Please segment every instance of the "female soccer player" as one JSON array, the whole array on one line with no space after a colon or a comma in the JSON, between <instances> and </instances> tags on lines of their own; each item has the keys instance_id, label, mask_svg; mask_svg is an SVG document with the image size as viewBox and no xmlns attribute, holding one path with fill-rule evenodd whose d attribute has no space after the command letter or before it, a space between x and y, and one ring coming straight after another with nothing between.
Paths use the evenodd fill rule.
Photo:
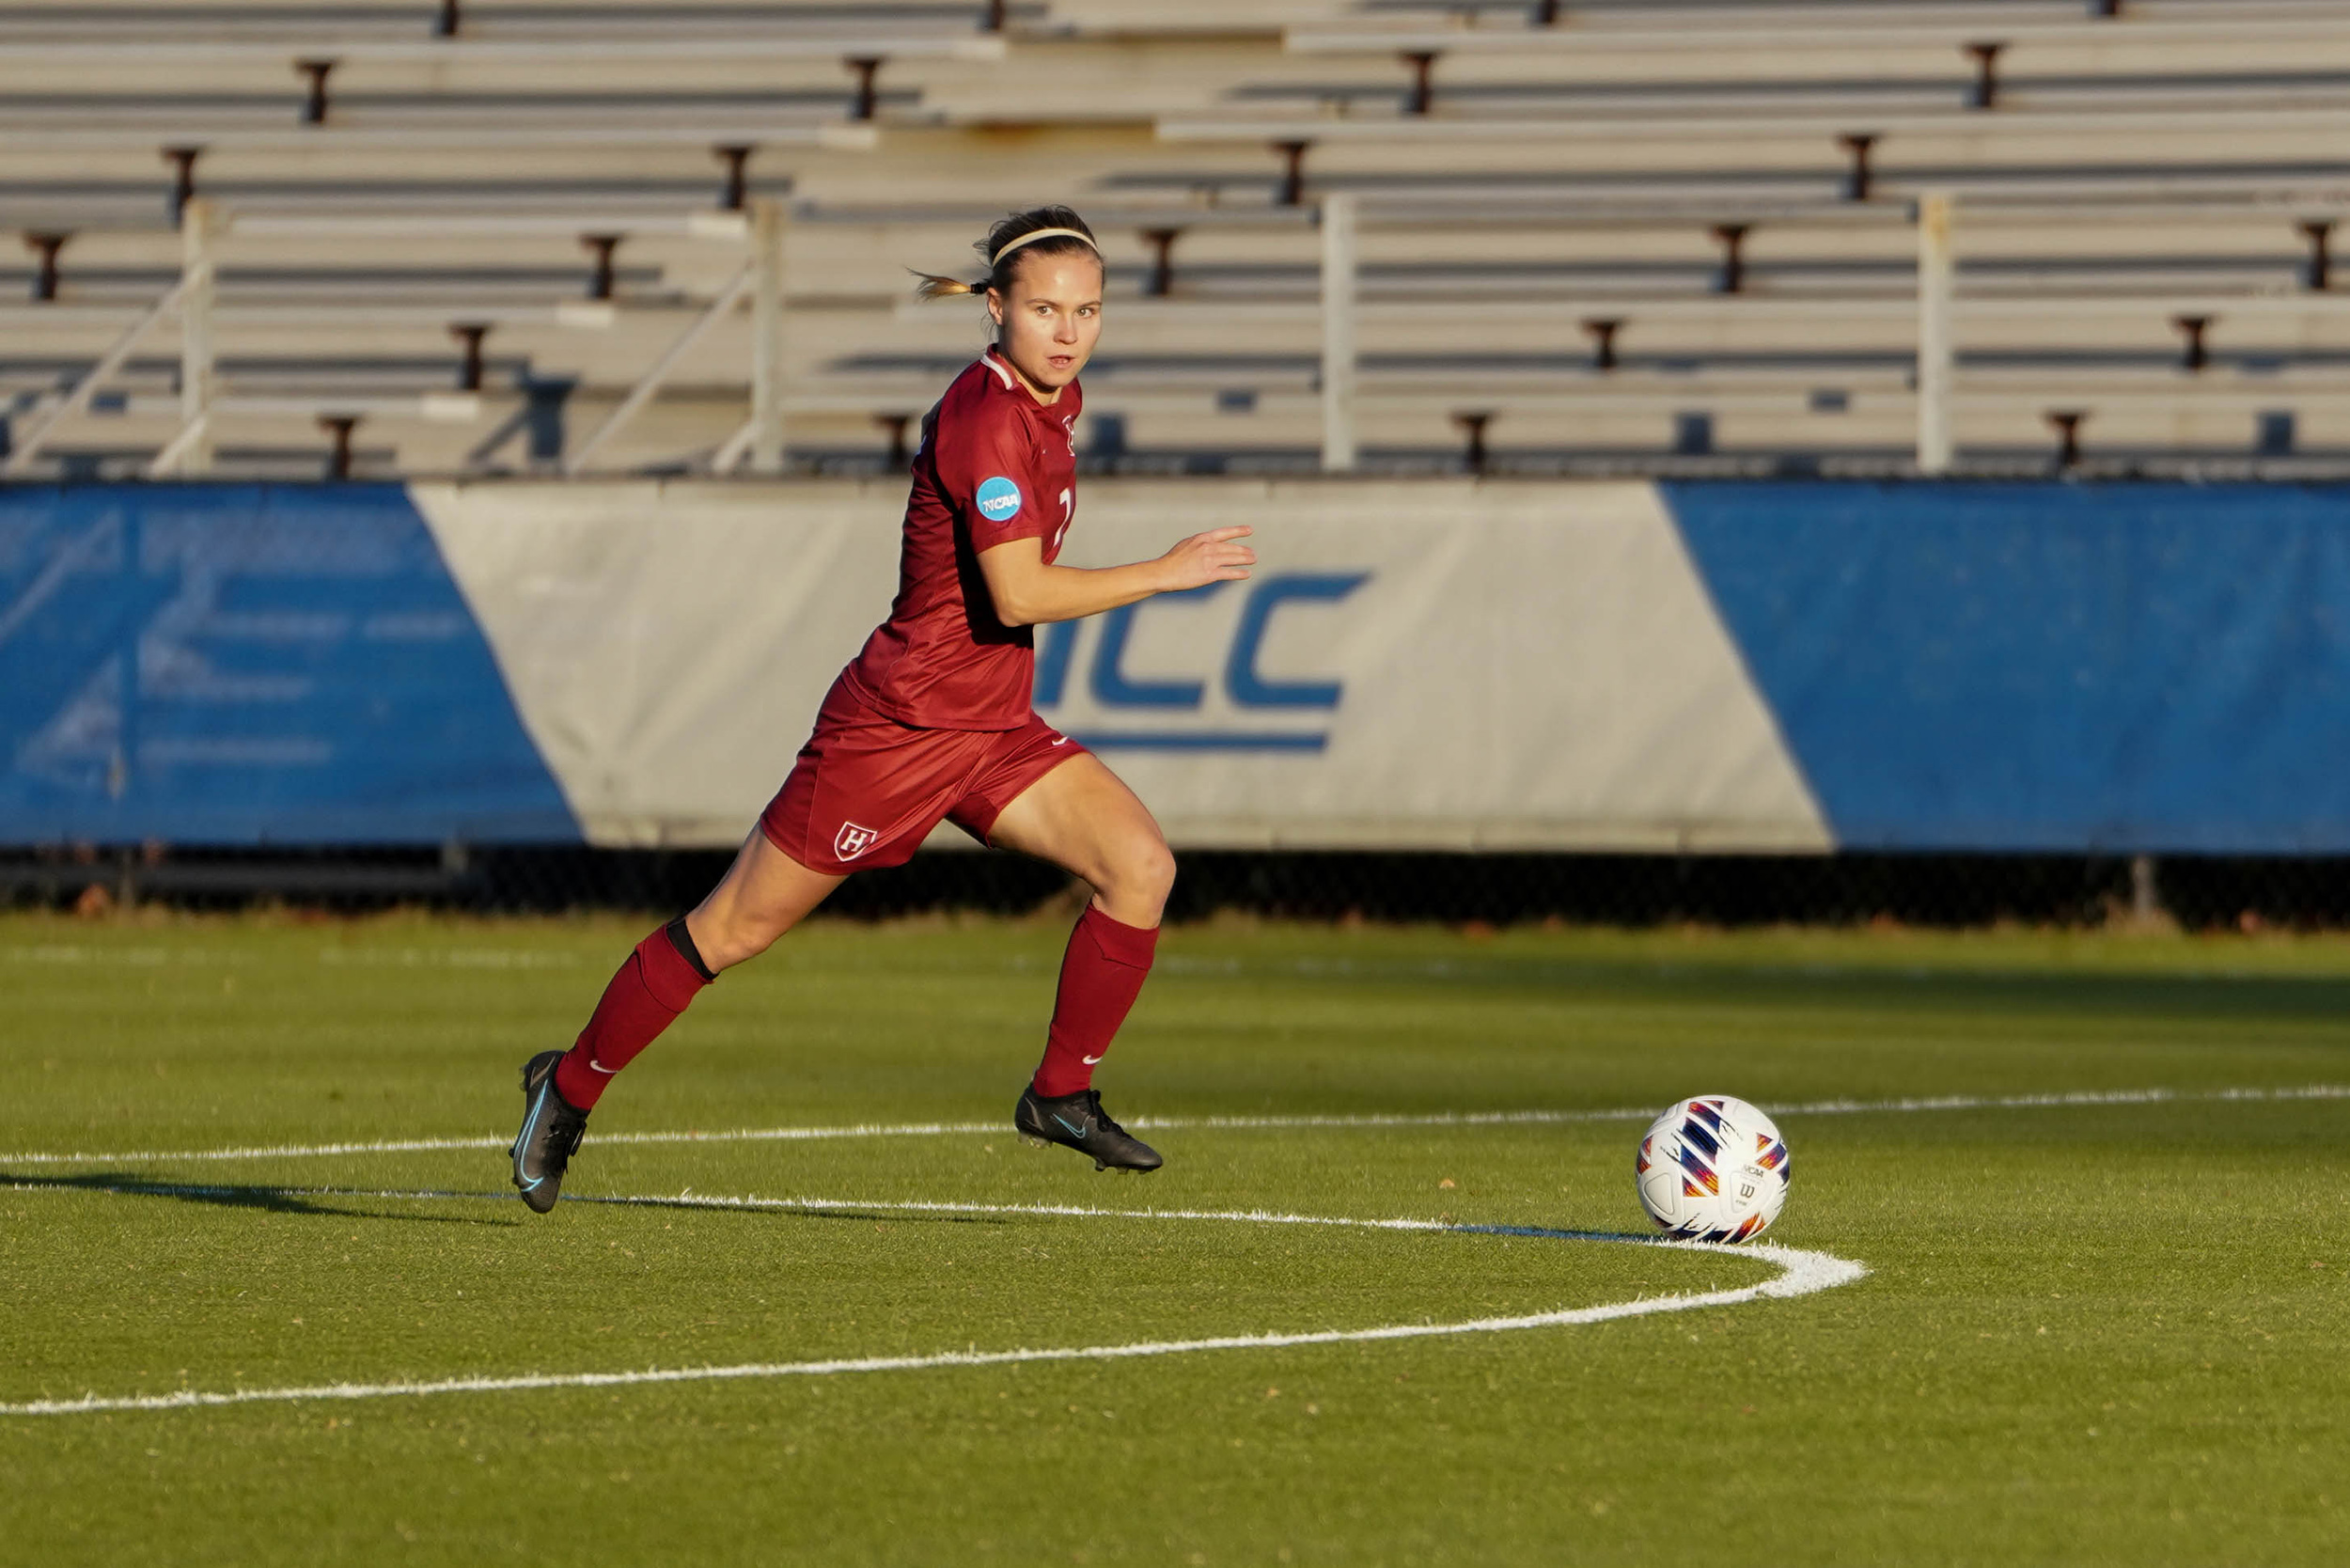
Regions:
<instances>
[{"instance_id":1,"label":"female soccer player","mask_svg":"<svg viewBox=\"0 0 2350 1568\"><path fill-rule=\"evenodd\" d=\"M1162 1158L1106 1115L1090 1079L1147 977L1175 866L1151 812L1100 760L1032 712L1033 625L1087 617L1162 593L1246 577L1255 558L1237 525L1188 537L1158 558L1098 571L1056 564L1073 514L1074 428L1083 399L1077 380L1100 336L1104 268L1089 229L1072 210L1049 206L1005 218L979 247L990 271L976 284L924 275L923 297L983 294L993 340L925 416L902 531L900 587L889 616L834 683L794 767L722 880L693 912L649 934L619 968L572 1048L535 1055L522 1070L526 1116L511 1150L514 1181L534 1211L552 1210L568 1163L606 1085L721 972L763 951L857 869L902 864L942 819L982 840L1061 866L1094 890L1068 943L1042 1061L1013 1109L1019 1133L1091 1154L1100 1169L1153 1170Z\"/></svg>"}]
</instances>

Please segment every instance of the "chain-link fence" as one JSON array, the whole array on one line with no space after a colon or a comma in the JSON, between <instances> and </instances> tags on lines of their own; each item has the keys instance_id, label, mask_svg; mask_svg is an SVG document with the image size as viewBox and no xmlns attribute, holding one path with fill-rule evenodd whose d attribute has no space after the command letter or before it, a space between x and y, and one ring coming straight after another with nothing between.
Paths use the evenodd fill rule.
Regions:
<instances>
[{"instance_id":1,"label":"chain-link fence","mask_svg":"<svg viewBox=\"0 0 2350 1568\"><path fill-rule=\"evenodd\" d=\"M2350 858L1979 855L1713 855L1248 852L1185 852L1169 917L1189 921L1230 910L1296 919L1507 925L1546 921L1631 926L1889 923L1956 927L2013 922L2081 928L2166 918L2190 930L2350 927ZM692 906L726 869L725 852L560 849L202 851L149 846L142 850L64 849L0 855L0 896L18 906L106 911L131 902L219 911L274 902L350 914L406 905L471 913L541 913L588 908L669 912ZM1016 916L1076 899L1070 880L1053 868L1006 854L939 852L853 877L825 906L832 917L872 919L946 909Z\"/></svg>"}]
</instances>

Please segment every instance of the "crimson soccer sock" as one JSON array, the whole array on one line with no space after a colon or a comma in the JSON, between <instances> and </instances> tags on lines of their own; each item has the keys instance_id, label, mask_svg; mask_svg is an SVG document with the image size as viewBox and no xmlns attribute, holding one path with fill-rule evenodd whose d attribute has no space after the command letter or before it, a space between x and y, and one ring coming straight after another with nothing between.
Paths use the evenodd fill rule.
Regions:
<instances>
[{"instance_id":1,"label":"crimson soccer sock","mask_svg":"<svg viewBox=\"0 0 2350 1568\"><path fill-rule=\"evenodd\" d=\"M674 1020L713 978L680 918L646 936L614 975L585 1028L556 1068L556 1087L562 1099L580 1110L592 1109L612 1076L627 1065Z\"/></svg>"},{"instance_id":2,"label":"crimson soccer sock","mask_svg":"<svg viewBox=\"0 0 2350 1568\"><path fill-rule=\"evenodd\" d=\"M1045 1051L1032 1082L1037 1095L1051 1098L1081 1092L1090 1087L1093 1065L1101 1059L1134 1003L1153 961L1158 931L1127 926L1089 903L1073 931L1060 971L1057 999Z\"/></svg>"}]
</instances>

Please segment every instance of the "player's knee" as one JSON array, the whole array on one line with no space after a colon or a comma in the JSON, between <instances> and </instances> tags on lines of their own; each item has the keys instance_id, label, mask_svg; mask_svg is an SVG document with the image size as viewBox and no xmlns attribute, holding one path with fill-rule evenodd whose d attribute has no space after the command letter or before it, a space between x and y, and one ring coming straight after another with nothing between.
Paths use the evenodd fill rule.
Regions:
<instances>
[{"instance_id":1,"label":"player's knee","mask_svg":"<svg viewBox=\"0 0 2350 1568\"><path fill-rule=\"evenodd\" d=\"M723 906L697 911L692 928L702 956L713 972L720 972L759 955L772 946L789 928L790 922L732 901Z\"/></svg>"},{"instance_id":2,"label":"player's knee","mask_svg":"<svg viewBox=\"0 0 2350 1568\"><path fill-rule=\"evenodd\" d=\"M1111 891L1117 902L1136 916L1147 915L1149 922L1154 923L1171 892L1176 875L1176 862L1165 841L1154 835L1127 845L1118 857Z\"/></svg>"}]
</instances>

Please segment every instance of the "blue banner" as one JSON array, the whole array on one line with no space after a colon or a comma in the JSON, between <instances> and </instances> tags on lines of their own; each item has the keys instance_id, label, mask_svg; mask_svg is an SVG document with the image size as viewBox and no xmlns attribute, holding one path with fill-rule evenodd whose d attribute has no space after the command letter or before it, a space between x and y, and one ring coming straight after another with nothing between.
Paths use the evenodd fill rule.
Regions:
<instances>
[{"instance_id":1,"label":"blue banner","mask_svg":"<svg viewBox=\"0 0 2350 1568\"><path fill-rule=\"evenodd\" d=\"M1703 580L1841 848L2265 854L2350 852L2350 487L1821 482L1668 484L1666 497Z\"/></svg>"},{"instance_id":2,"label":"blue banner","mask_svg":"<svg viewBox=\"0 0 2350 1568\"><path fill-rule=\"evenodd\" d=\"M0 489L0 840L16 843L173 841L219 845L578 840L580 832L520 720L481 632L401 485L157 485Z\"/></svg>"}]
</instances>

